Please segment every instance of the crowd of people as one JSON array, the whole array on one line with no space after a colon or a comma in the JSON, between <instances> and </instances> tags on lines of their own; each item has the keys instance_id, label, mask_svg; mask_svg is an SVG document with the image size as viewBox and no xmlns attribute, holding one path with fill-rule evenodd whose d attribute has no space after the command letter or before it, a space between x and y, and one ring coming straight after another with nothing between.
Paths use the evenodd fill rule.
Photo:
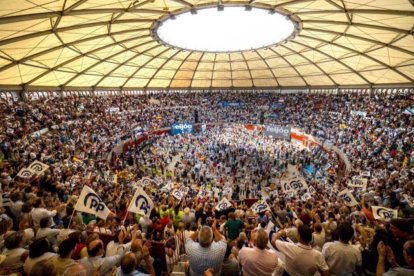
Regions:
<instances>
[{"instance_id":1,"label":"crowd of people","mask_svg":"<svg viewBox=\"0 0 414 276\"><path fill-rule=\"evenodd\" d=\"M412 275L414 271L413 211L414 179L414 117L404 113L405 109L414 106L413 95L376 96L358 95L318 95L263 93L197 93L143 96L60 98L31 102L1 102L0 163L2 202L0 228L1 274L51 275L161 275L164 260L170 273L173 268L176 255L185 255L188 259L187 273L194 275L271 275L275 273L290 275L353 275ZM305 146L299 143L274 139L258 129L249 131L243 124L291 126L339 148L350 159L351 171L343 167L337 155L317 145ZM117 155L111 150L123 141L147 134L177 122L196 123L223 123L189 134L152 136L144 143ZM96 191L111 211L106 220L73 210L84 184ZM143 176L155 180L144 188L155 202L149 217L131 213L127 209L137 183ZM44 174L26 179L17 176L18 172L36 159L51 166ZM283 180L302 177L310 188L294 194L286 192L282 187ZM397 211L398 217L390 220L377 219L371 206L381 206ZM350 207L337 193L348 187L359 204ZM269 209L256 213L247 199L256 199L268 203ZM366 188L351 188L347 185L360 178L361 172L368 172ZM165 243L165 256L155 256L152 251L157 242ZM171 190L185 188L184 196L179 200L171 195ZM217 205L225 197L233 204L223 211ZM172 238L177 246L167 246Z\"/></svg>"}]
</instances>

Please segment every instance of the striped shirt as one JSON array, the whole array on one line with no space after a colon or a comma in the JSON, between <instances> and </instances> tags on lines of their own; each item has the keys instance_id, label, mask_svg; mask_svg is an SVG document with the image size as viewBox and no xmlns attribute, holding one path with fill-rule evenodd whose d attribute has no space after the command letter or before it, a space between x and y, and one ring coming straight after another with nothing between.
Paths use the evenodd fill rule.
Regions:
<instances>
[{"instance_id":1,"label":"striped shirt","mask_svg":"<svg viewBox=\"0 0 414 276\"><path fill-rule=\"evenodd\" d=\"M203 275L204 271L210 268L214 268L214 276L219 276L221 273L221 266L223 261L227 246L224 236L220 241L216 242L214 240L209 247L205 248L198 243L189 238L186 239L186 244L185 246L190 265L190 271L192 276Z\"/></svg>"}]
</instances>

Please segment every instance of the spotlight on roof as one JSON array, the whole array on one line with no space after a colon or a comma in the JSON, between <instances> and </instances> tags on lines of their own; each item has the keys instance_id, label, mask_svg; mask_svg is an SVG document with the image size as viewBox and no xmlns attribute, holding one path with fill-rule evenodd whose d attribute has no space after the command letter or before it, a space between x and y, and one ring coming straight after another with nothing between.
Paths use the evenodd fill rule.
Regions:
<instances>
[{"instance_id":1,"label":"spotlight on roof","mask_svg":"<svg viewBox=\"0 0 414 276\"><path fill-rule=\"evenodd\" d=\"M177 17L173 14L171 14L170 17L170 19L175 20L176 18Z\"/></svg>"},{"instance_id":2,"label":"spotlight on roof","mask_svg":"<svg viewBox=\"0 0 414 276\"><path fill-rule=\"evenodd\" d=\"M274 9L270 9L269 12L269 14L275 14L275 10Z\"/></svg>"},{"instance_id":3,"label":"spotlight on roof","mask_svg":"<svg viewBox=\"0 0 414 276\"><path fill-rule=\"evenodd\" d=\"M224 6L222 5L218 5L217 7L218 11L224 11Z\"/></svg>"},{"instance_id":4,"label":"spotlight on roof","mask_svg":"<svg viewBox=\"0 0 414 276\"><path fill-rule=\"evenodd\" d=\"M196 9L192 9L191 8L190 13L193 15L197 14L197 10Z\"/></svg>"},{"instance_id":5,"label":"spotlight on roof","mask_svg":"<svg viewBox=\"0 0 414 276\"><path fill-rule=\"evenodd\" d=\"M245 7L245 11L251 11L252 9L253 8L249 5L246 5Z\"/></svg>"}]
</instances>

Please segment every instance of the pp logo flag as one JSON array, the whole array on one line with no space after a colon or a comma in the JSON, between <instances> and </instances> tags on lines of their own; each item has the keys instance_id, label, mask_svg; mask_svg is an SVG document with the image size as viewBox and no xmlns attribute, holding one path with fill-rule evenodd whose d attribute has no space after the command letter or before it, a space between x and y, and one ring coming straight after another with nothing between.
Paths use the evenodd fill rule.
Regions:
<instances>
[{"instance_id":1,"label":"pp logo flag","mask_svg":"<svg viewBox=\"0 0 414 276\"><path fill-rule=\"evenodd\" d=\"M218 211L222 211L226 210L232 206L231 202L228 200L226 199L228 198L223 198L217 205L215 209Z\"/></svg>"},{"instance_id":2,"label":"pp logo flag","mask_svg":"<svg viewBox=\"0 0 414 276\"><path fill-rule=\"evenodd\" d=\"M303 196L302 194L301 200L302 198L302 201L307 201L312 198L311 194L307 193L306 192Z\"/></svg>"},{"instance_id":3,"label":"pp logo flag","mask_svg":"<svg viewBox=\"0 0 414 276\"><path fill-rule=\"evenodd\" d=\"M18 177L23 178L31 178L35 173L33 171L26 168L22 168L17 175Z\"/></svg>"},{"instance_id":4,"label":"pp logo flag","mask_svg":"<svg viewBox=\"0 0 414 276\"><path fill-rule=\"evenodd\" d=\"M174 190L173 192L172 190L172 194L178 201L182 201L181 200L183 196L183 193L179 190Z\"/></svg>"},{"instance_id":5,"label":"pp logo flag","mask_svg":"<svg viewBox=\"0 0 414 276\"><path fill-rule=\"evenodd\" d=\"M292 179L290 183L291 188L296 191L306 189L308 188L308 186L305 180L301 177L300 178Z\"/></svg>"},{"instance_id":6,"label":"pp logo flag","mask_svg":"<svg viewBox=\"0 0 414 276\"><path fill-rule=\"evenodd\" d=\"M315 191L314 187L310 186L308 189L308 193L313 194L317 193L316 192L316 189Z\"/></svg>"},{"instance_id":7,"label":"pp logo flag","mask_svg":"<svg viewBox=\"0 0 414 276\"><path fill-rule=\"evenodd\" d=\"M154 204L152 200L151 199L141 187L138 187L130 204L128 210L130 212L137 213L145 216L149 216L150 213L154 206Z\"/></svg>"},{"instance_id":8,"label":"pp logo flag","mask_svg":"<svg viewBox=\"0 0 414 276\"><path fill-rule=\"evenodd\" d=\"M179 191L183 194L187 194L189 192L189 188L185 186L181 186L179 189Z\"/></svg>"},{"instance_id":9,"label":"pp logo flag","mask_svg":"<svg viewBox=\"0 0 414 276\"><path fill-rule=\"evenodd\" d=\"M347 206L351 207L357 205L358 205L358 203L355 199L353 195L350 190L346 189L344 190L338 194L338 195L344 202Z\"/></svg>"},{"instance_id":10,"label":"pp logo flag","mask_svg":"<svg viewBox=\"0 0 414 276\"><path fill-rule=\"evenodd\" d=\"M84 186L76 204L74 208L79 211L95 215L102 219L106 220L107 216L109 215L110 211L99 196L89 187L88 186Z\"/></svg>"},{"instance_id":11,"label":"pp logo flag","mask_svg":"<svg viewBox=\"0 0 414 276\"><path fill-rule=\"evenodd\" d=\"M143 186L145 187L151 184L153 181L151 178L147 177L143 177L140 181L142 185Z\"/></svg>"},{"instance_id":12,"label":"pp logo flag","mask_svg":"<svg viewBox=\"0 0 414 276\"><path fill-rule=\"evenodd\" d=\"M27 168L35 174L39 175L41 174L49 168L49 166L39 161L35 161L27 167Z\"/></svg>"},{"instance_id":13,"label":"pp logo flag","mask_svg":"<svg viewBox=\"0 0 414 276\"><path fill-rule=\"evenodd\" d=\"M387 221L397 217L398 215L398 211L393 209L386 208L381 206L372 206L372 208L373 214L375 219L380 220L385 220Z\"/></svg>"},{"instance_id":14,"label":"pp logo flag","mask_svg":"<svg viewBox=\"0 0 414 276\"><path fill-rule=\"evenodd\" d=\"M257 214L258 213L260 213L270 209L269 205L265 202L256 202L252 207L253 212Z\"/></svg>"}]
</instances>

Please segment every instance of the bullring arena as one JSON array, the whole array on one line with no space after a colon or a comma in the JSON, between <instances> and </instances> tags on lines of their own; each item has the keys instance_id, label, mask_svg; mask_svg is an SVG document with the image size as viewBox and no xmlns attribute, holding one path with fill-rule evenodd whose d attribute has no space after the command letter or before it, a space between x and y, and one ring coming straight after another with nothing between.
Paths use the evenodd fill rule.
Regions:
<instances>
[{"instance_id":1,"label":"bullring arena","mask_svg":"<svg viewBox=\"0 0 414 276\"><path fill-rule=\"evenodd\" d=\"M414 3L410 0L276 0L272 1L116 0L3 0L0 10L0 275L110 275L273 276L342 275L414 275L414 41Z\"/></svg>"}]
</instances>

